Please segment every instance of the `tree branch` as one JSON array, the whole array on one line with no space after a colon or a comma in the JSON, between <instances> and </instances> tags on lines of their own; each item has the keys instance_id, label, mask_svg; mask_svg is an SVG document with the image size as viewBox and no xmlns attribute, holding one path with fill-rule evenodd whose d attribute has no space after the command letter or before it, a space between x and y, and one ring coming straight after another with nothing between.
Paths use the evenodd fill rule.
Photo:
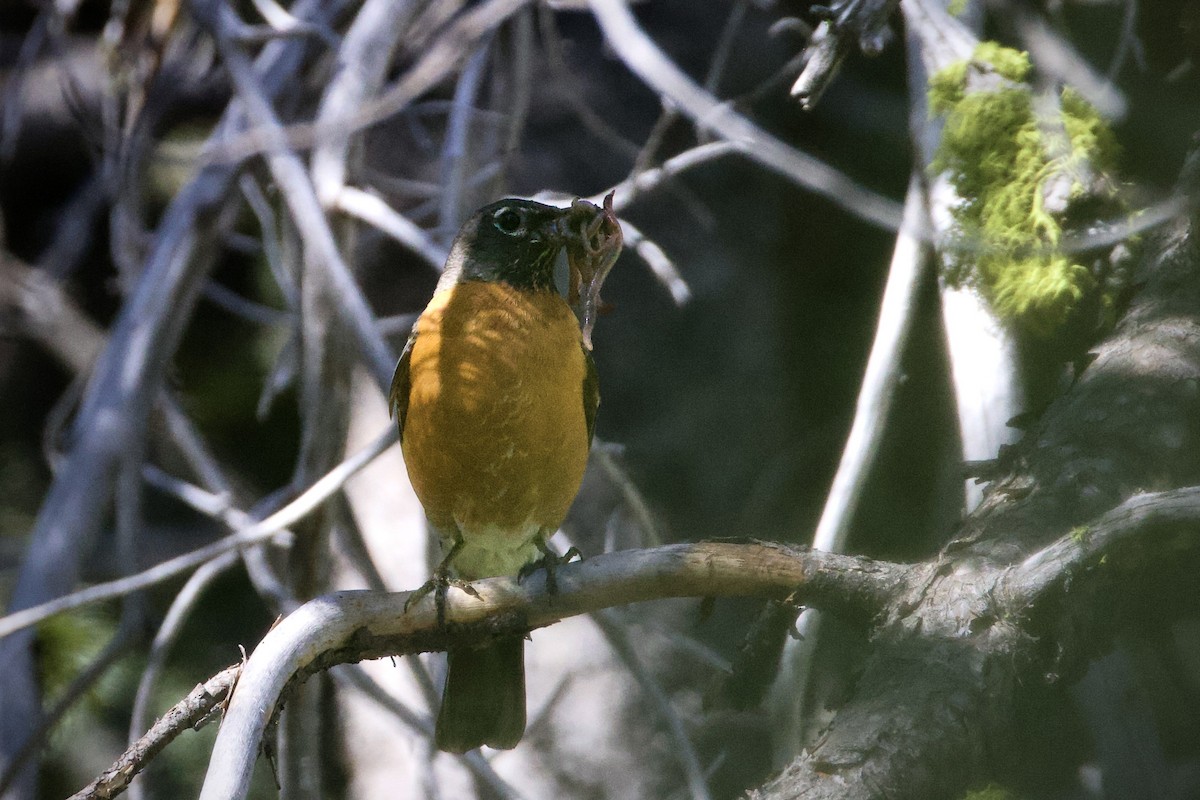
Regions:
<instances>
[{"instance_id":1,"label":"tree branch","mask_svg":"<svg viewBox=\"0 0 1200 800\"><path fill-rule=\"evenodd\" d=\"M227 197L238 167L224 164L202 168L166 210L141 276L123 306L107 347L96 365L75 423L76 447L55 477L39 513L9 605L10 609L25 609L66 593L75 585L82 559L90 549L112 495L114 467L131 442L143 435L146 418L218 248L208 246L215 231L232 222ZM0 643L0 761L12 757L39 716L32 650L33 634L25 631ZM304 49L293 42L271 42L263 51L258 62L269 92L277 92L302 58ZM238 109L230 109L212 137L218 141L240 128L244 120ZM331 5L308 1L295 10L298 15L319 16Z\"/></svg>"},{"instance_id":2,"label":"tree branch","mask_svg":"<svg viewBox=\"0 0 1200 800\"><path fill-rule=\"evenodd\" d=\"M242 669L241 663L225 669L193 689L191 693L165 714L107 770L86 787L73 795L67 800L106 800L122 793L137 774L160 752L183 731L189 728L198 728L226 700Z\"/></svg>"},{"instance_id":3,"label":"tree branch","mask_svg":"<svg viewBox=\"0 0 1200 800\"><path fill-rule=\"evenodd\" d=\"M476 642L497 634L528 631L578 614L620 604L672 597L701 597L739 595L793 596L796 602L811 603L869 615L879 611L904 588L911 568L867 559L790 549L779 545L701 543L603 555L563 567L557 572L558 593L548 596L542 575L535 575L520 584L508 577L474 582L479 599L451 590L446 601L446 627L439 629L432 596L404 610L408 595L365 591L336 593L311 601L276 626L258 646L248 663L215 745L201 800L244 797L265 727L290 680L344 662L441 649L449 643Z\"/></svg>"},{"instance_id":4,"label":"tree branch","mask_svg":"<svg viewBox=\"0 0 1200 800\"><path fill-rule=\"evenodd\" d=\"M1004 460L1010 473L993 482L980 507L964 522L962 534L910 582L915 590L892 607L872 635L875 646L855 690L820 741L753 797L762 800L802 797L847 800L892 795L938 798L956 796L984 772L998 745L1011 740L1012 709L1019 691L1073 674L1123 626L1164 619L1194 604L1179 602L1200 558L1200 490L1194 487L1146 496L1140 492L1196 480L1200 472L1200 430L1189 421L1200 417L1200 285L1196 269L1197 252L1186 229L1176 229L1149 245L1141 267L1147 281L1113 335L1095 348L1096 359L1068 393L1059 398Z\"/></svg>"},{"instance_id":5,"label":"tree branch","mask_svg":"<svg viewBox=\"0 0 1200 800\"><path fill-rule=\"evenodd\" d=\"M821 161L789 146L715 98L695 83L659 49L637 23L624 0L590 0L591 8L609 44L630 69L652 89L675 105L699 127L729 141L738 143L747 157L827 199L870 223L894 231L901 225L902 209L899 204L859 185Z\"/></svg>"},{"instance_id":6,"label":"tree branch","mask_svg":"<svg viewBox=\"0 0 1200 800\"><path fill-rule=\"evenodd\" d=\"M285 532L287 527L302 518L340 489L345 482L381 453L396 442L398 435L394 426L389 426L375 441L334 468L293 501L265 519L238 529L235 533L206 546L161 563L134 575L93 586L35 606L0 617L0 639L29 627L51 616L88 604L120 596L150 586L191 570L227 552L272 539ZM232 521L236 524L249 523L243 516ZM208 495L207 500L220 502L221 498Z\"/></svg>"}]
</instances>

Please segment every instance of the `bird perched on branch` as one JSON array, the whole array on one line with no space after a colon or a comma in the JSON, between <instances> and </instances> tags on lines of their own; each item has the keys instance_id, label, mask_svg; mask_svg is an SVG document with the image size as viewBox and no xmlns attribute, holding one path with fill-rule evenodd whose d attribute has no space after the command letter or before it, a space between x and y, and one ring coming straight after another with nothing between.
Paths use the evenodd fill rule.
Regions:
<instances>
[{"instance_id":1,"label":"bird perched on branch","mask_svg":"<svg viewBox=\"0 0 1200 800\"><path fill-rule=\"evenodd\" d=\"M436 591L440 614L447 585L494 576L518 575L540 560L551 571L557 562L546 542L562 522L580 486L592 438L599 394L590 336L599 299L599 287L621 248L621 231L608 196L603 209L579 199L566 209L510 198L483 207L466 222L455 239L434 296L418 320L395 370L389 405L400 427L403 454L413 487L446 552L428 587ZM443 750L460 753L485 744L498 748L513 748L523 735L526 717L522 637L497 638L479 647L450 647L446 683L436 727L436 745Z\"/></svg>"}]
</instances>

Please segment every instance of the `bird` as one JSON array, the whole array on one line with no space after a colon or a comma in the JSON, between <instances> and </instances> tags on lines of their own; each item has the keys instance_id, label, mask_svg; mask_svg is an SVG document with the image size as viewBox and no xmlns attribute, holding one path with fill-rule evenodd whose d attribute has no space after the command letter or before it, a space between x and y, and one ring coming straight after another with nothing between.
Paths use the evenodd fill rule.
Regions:
<instances>
[{"instance_id":1,"label":"bird","mask_svg":"<svg viewBox=\"0 0 1200 800\"><path fill-rule=\"evenodd\" d=\"M591 347L590 326L599 287L586 282L602 280L620 248L621 235L609 195L603 209L581 199L564 209L524 199L507 198L482 207L465 222L453 242L432 299L418 318L397 365L389 395L409 479L445 552L432 581L442 619L446 587L494 576L520 575L542 563L552 583L555 559L546 542L563 521L581 485L593 436L599 399L599 384ZM510 750L523 736L526 722L523 636L496 637L478 646L449 646L444 692L435 728L435 745L442 751L462 753L483 745Z\"/></svg>"}]
</instances>

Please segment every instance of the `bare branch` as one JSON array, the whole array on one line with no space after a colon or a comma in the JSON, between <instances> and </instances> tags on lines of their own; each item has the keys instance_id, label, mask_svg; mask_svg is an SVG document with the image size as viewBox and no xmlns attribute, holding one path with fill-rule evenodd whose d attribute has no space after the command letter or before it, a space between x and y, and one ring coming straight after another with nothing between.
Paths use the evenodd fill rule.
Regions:
<instances>
[{"instance_id":1,"label":"bare branch","mask_svg":"<svg viewBox=\"0 0 1200 800\"><path fill-rule=\"evenodd\" d=\"M74 450L56 475L37 518L9 606L13 609L27 609L69 592L76 583L82 558L90 550L113 489L114 469L123 452L144 434L145 422L207 273L220 248L212 244L217 231L232 223L232 206L226 202L237 169L226 164L202 168L167 208L139 279L123 306L106 349L97 364L76 420ZM25 631L0 643L0 755L10 758L39 716L32 650L33 633ZM277 41L265 46L258 60L268 92L275 93L283 86L285 76L293 73L304 52L295 42ZM305 19L335 12L337 4L302 0L293 11ZM218 141L242 126L241 113L229 110L213 137Z\"/></svg>"},{"instance_id":2,"label":"bare branch","mask_svg":"<svg viewBox=\"0 0 1200 800\"><path fill-rule=\"evenodd\" d=\"M409 249L437 271L442 270L447 250L437 243L419 226L392 208L381 198L369 191L349 186L341 187L330 206L375 227Z\"/></svg>"},{"instance_id":3,"label":"bare branch","mask_svg":"<svg viewBox=\"0 0 1200 800\"><path fill-rule=\"evenodd\" d=\"M834 0L826 9L827 18L818 26L806 51L808 62L793 86L791 94L799 99L805 109L814 108L821 95L834 78L842 60L856 46L869 55L879 54L890 35L888 23L900 0Z\"/></svg>"},{"instance_id":4,"label":"bare branch","mask_svg":"<svg viewBox=\"0 0 1200 800\"><path fill-rule=\"evenodd\" d=\"M193 689L191 693L160 718L143 737L136 742L107 770L89 785L72 796L67 800L106 800L123 792L133 778L163 749L187 728L197 728L225 702L242 669L242 664L236 664L227 668Z\"/></svg>"},{"instance_id":5,"label":"bare branch","mask_svg":"<svg viewBox=\"0 0 1200 800\"><path fill-rule=\"evenodd\" d=\"M840 207L879 227L894 230L901 224L902 210L900 204L862 187L823 162L787 145L723 103L697 85L659 49L638 25L624 0L590 0L591 8L610 45L630 69L650 87L675 105L700 128L709 131L723 139L743 144L746 155L756 162L821 195Z\"/></svg>"},{"instance_id":6,"label":"bare branch","mask_svg":"<svg viewBox=\"0 0 1200 800\"><path fill-rule=\"evenodd\" d=\"M212 582L238 563L240 555L236 552L231 551L206 563L193 573L183 587L176 595L152 642L145 667L139 680L130 717L129 734L130 748L136 747L139 739L148 733L151 707L158 681L165 668L168 654L176 641L185 623L204 592ZM144 794L134 785L131 789L131 797L137 800Z\"/></svg>"},{"instance_id":7,"label":"bare branch","mask_svg":"<svg viewBox=\"0 0 1200 800\"><path fill-rule=\"evenodd\" d=\"M161 563L142 572L128 577L96 585L45 603L27 608L0 618L0 639L57 614L92 603L121 596L156 584L188 571L227 552L269 540L287 532L286 528L309 513L341 488L346 481L398 440L398 434L394 426L389 427L370 445L346 460L329 472L293 501L270 516L212 544ZM228 504L220 498L208 494L209 499Z\"/></svg>"},{"instance_id":8,"label":"bare branch","mask_svg":"<svg viewBox=\"0 0 1200 800\"><path fill-rule=\"evenodd\" d=\"M618 604L670 597L754 594L781 597L798 588L798 600L859 609L879 608L902 586L909 571L906 567L837 555L799 551L768 544L739 545L710 543L683 545L605 555L562 567L557 571L558 592L548 597L543 577L535 575L520 584L507 577L474 582L479 599L452 590L446 600L446 626L439 628L432 596L423 599L404 612L408 593L343 592L312 600L275 627L259 645L247 665L215 745L201 800L231 800L245 795L264 727L285 686L297 675L346 661L443 648L451 638L457 643L548 625L566 617Z\"/></svg>"},{"instance_id":9,"label":"bare branch","mask_svg":"<svg viewBox=\"0 0 1200 800\"><path fill-rule=\"evenodd\" d=\"M358 108L351 117L327 120L327 124L335 136L363 130L401 111L453 73L476 44L528 4L531 0L488 0L477 5L450 23L410 69L382 95ZM227 142L219 149L206 153L206 161L239 161L253 155L267 152L279 144L271 134L253 130ZM325 127L319 127L314 123L291 124L286 131L286 141L289 147L300 148L311 147L322 141L327 134Z\"/></svg>"},{"instance_id":10,"label":"bare branch","mask_svg":"<svg viewBox=\"0 0 1200 800\"><path fill-rule=\"evenodd\" d=\"M455 88L441 154L441 193L439 199L439 223L437 229L439 241L449 242L468 212L467 206L472 205L465 194L468 170L473 161L470 150L470 139L477 95L481 86L490 48L490 38L484 38L468 58Z\"/></svg>"},{"instance_id":11,"label":"bare branch","mask_svg":"<svg viewBox=\"0 0 1200 800\"><path fill-rule=\"evenodd\" d=\"M883 297L876 334L869 355L855 409L854 419L812 541L813 549L844 553L851 531L850 525L883 439L892 403L901 380L904 351L916 312L920 285L930 267L931 253L919 233L928 227L924 192L920 176L911 177L906 199L904 223L897 237ZM820 614L816 609L804 609L795 625L799 635L789 648L789 660L793 667L785 676L789 693L799 710L788 719L789 723L801 722L809 716L803 708L811 679L811 666L819 637Z\"/></svg>"},{"instance_id":12,"label":"bare branch","mask_svg":"<svg viewBox=\"0 0 1200 800\"><path fill-rule=\"evenodd\" d=\"M1107 513L1032 554L1016 568L1003 576L997 589L997 597L1016 612L1027 613L1030 607L1047 597L1057 597L1071 589L1064 584L1076 579L1086 570L1110 563L1115 574L1119 566L1120 553L1132 547L1147 547L1146 531L1177 531L1182 540L1187 543L1196 538L1196 527L1200 522L1200 487L1186 487L1175 490L1134 495Z\"/></svg>"},{"instance_id":13,"label":"bare branch","mask_svg":"<svg viewBox=\"0 0 1200 800\"><path fill-rule=\"evenodd\" d=\"M395 361L394 355L375 327L373 315L342 257L303 163L289 147L282 125L270 103L269 96L257 77L250 60L230 38L239 21L227 4L217 2L208 24L239 94L259 135L268 143L267 161L294 218L303 241L306 263L323 270L329 277L331 290L345 323L354 334L364 358L379 384L385 387L390 380Z\"/></svg>"},{"instance_id":14,"label":"bare branch","mask_svg":"<svg viewBox=\"0 0 1200 800\"><path fill-rule=\"evenodd\" d=\"M410 0L367 0L357 14L338 53L338 69L322 99L316 122L324 135L312 155L312 179L321 203L327 208L333 208L335 199L347 184L348 161L350 156L352 129L340 127L339 122L353 116L365 102L377 93L386 75L386 71L401 37L408 28L408 22L418 5Z\"/></svg>"},{"instance_id":15,"label":"bare branch","mask_svg":"<svg viewBox=\"0 0 1200 800\"><path fill-rule=\"evenodd\" d=\"M677 305L684 305L691 299L690 288L669 256L654 242L646 237L641 231L623 218L621 222L626 247L635 251L643 260L657 279L667 288Z\"/></svg>"}]
</instances>

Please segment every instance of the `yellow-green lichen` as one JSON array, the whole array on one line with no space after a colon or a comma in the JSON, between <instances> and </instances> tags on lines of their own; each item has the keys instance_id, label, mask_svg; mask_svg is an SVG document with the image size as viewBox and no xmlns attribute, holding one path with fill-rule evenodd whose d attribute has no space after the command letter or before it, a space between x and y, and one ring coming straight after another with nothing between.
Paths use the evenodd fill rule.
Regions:
<instances>
[{"instance_id":1,"label":"yellow-green lichen","mask_svg":"<svg viewBox=\"0 0 1200 800\"><path fill-rule=\"evenodd\" d=\"M954 212L959 230L945 278L953 285L975 285L999 317L1039 337L1051 337L1060 331L1083 301L1096 295L1102 284L1077 255L1058 251L1063 232L1062 212L1046 210L1047 189L1066 184L1068 200L1076 200L1095 190L1093 177L1110 171L1118 153L1115 138L1096 110L1072 89L1062 90L1056 119L1040 119L1033 92L1026 82L1032 67L1026 54L986 41L978 46L972 59L950 65L930 78L930 112L945 115L942 140L930 169L947 173L963 202ZM1111 299L1104 298L1100 305L1111 306Z\"/></svg>"},{"instance_id":2,"label":"yellow-green lichen","mask_svg":"<svg viewBox=\"0 0 1200 800\"><path fill-rule=\"evenodd\" d=\"M993 783L980 788L969 791L963 796L963 800L1018 800L1019 796L1010 790L999 785Z\"/></svg>"}]
</instances>

